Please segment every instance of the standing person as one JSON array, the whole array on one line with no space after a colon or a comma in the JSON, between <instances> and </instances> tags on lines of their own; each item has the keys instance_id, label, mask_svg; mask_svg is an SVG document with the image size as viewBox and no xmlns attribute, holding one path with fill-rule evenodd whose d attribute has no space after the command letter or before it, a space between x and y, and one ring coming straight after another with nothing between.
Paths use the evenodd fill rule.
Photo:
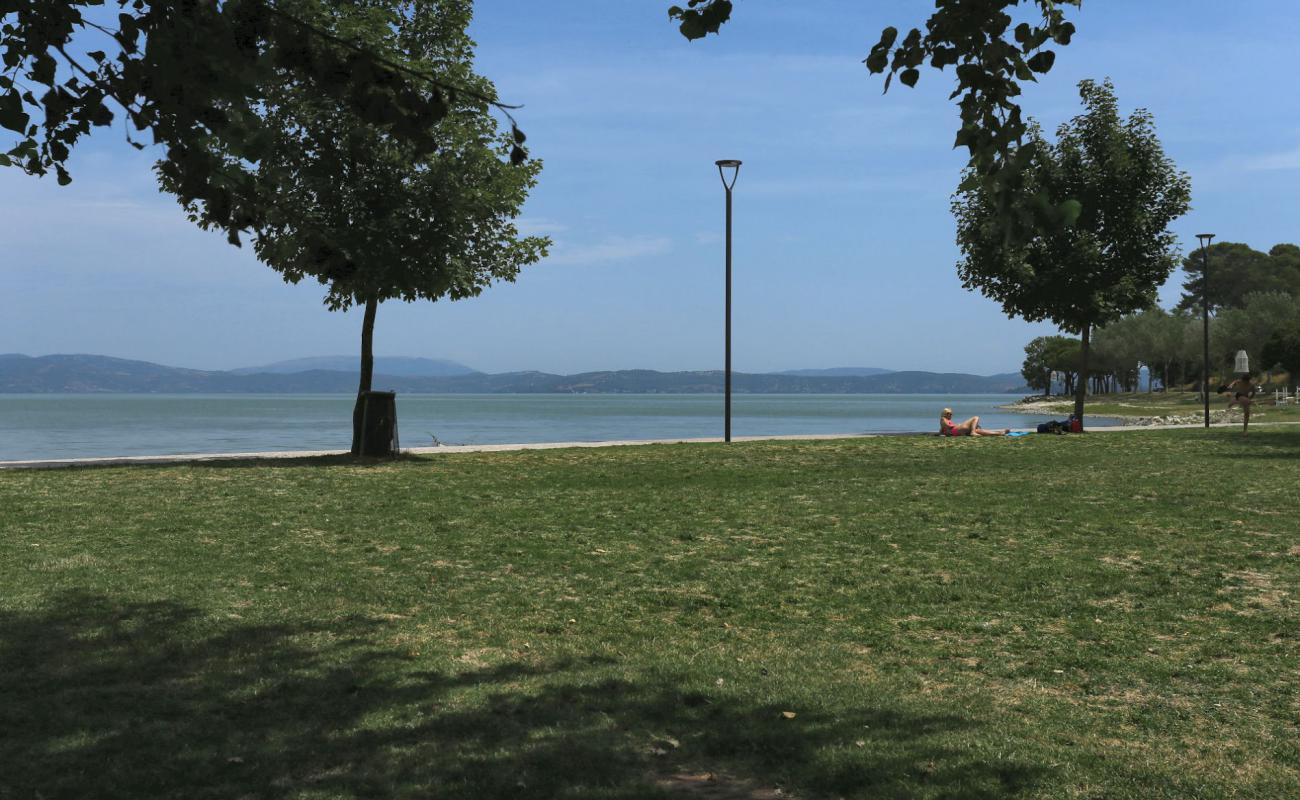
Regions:
<instances>
[{"instance_id":1,"label":"standing person","mask_svg":"<svg viewBox=\"0 0 1300 800\"><path fill-rule=\"evenodd\" d=\"M943 408L940 419L940 434L947 436L1000 436L1008 434L1011 429L1004 429L1000 431L992 431L979 428L979 416L972 417L959 424L953 424L952 419L953 411L949 408Z\"/></svg>"},{"instance_id":2,"label":"standing person","mask_svg":"<svg viewBox=\"0 0 1300 800\"><path fill-rule=\"evenodd\" d=\"M1244 414L1243 435L1247 435L1253 400L1256 390L1253 380L1254 372L1248 372L1243 374L1235 381L1226 387L1230 397L1227 408L1231 409L1232 405L1241 405Z\"/></svg>"}]
</instances>

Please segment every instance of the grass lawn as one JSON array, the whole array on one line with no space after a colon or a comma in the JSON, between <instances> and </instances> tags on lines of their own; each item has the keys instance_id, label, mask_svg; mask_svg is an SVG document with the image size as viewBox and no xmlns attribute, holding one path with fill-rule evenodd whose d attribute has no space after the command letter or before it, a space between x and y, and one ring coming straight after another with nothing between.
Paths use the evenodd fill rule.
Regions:
<instances>
[{"instance_id":1,"label":"grass lawn","mask_svg":"<svg viewBox=\"0 0 1300 800\"><path fill-rule=\"evenodd\" d=\"M1288 798L1300 787L1300 427L1251 431L1147 431L1009 440L914 437L445 455L372 465L316 461L0 472L0 798L410 798Z\"/></svg>"},{"instance_id":2,"label":"grass lawn","mask_svg":"<svg viewBox=\"0 0 1300 800\"><path fill-rule=\"evenodd\" d=\"M1204 406L1199 394L1195 392L1145 393L1141 392L1088 396L1084 414L1113 417L1147 417L1177 415L1184 416L1198 416L1203 414ZM1300 422L1300 404L1273 405L1273 394L1270 389L1257 397L1252 409L1252 424L1258 422ZM1072 397L1062 397L1052 407L1052 413L1066 415L1073 412L1074 402ZM1227 407L1228 395L1212 395L1210 403L1211 412L1215 417ZM1235 419L1240 420L1240 409L1234 405Z\"/></svg>"}]
</instances>

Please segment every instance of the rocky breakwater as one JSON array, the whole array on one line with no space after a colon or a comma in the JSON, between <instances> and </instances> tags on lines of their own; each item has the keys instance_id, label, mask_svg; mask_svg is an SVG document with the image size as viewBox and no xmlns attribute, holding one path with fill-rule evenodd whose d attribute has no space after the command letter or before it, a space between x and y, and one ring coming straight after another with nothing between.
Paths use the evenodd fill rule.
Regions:
<instances>
[{"instance_id":1,"label":"rocky breakwater","mask_svg":"<svg viewBox=\"0 0 1300 800\"><path fill-rule=\"evenodd\" d=\"M1201 424L1204 420L1203 411L1180 411L1163 415L1143 415L1108 409L1107 413L1099 415L1125 426L1151 427ZM998 408L1024 414L1041 414L1063 419L1073 413L1073 402L1068 398L1043 396L1028 396L1016 402L1000 406ZM1239 407L1226 409L1220 407L1210 411L1210 423L1239 423L1243 421L1243 414ZM1252 414L1253 419L1262 416L1262 410L1257 405ZM1121 408L1128 403L1119 402Z\"/></svg>"},{"instance_id":2,"label":"rocky breakwater","mask_svg":"<svg viewBox=\"0 0 1300 800\"><path fill-rule=\"evenodd\" d=\"M1123 425L1152 427L1156 426L1187 425L1204 424L1204 412L1195 413L1173 414L1161 416L1121 417ZM1244 414L1235 407L1230 410L1210 410L1210 424L1221 423L1238 423L1244 421ZM1254 412L1252 418L1260 416L1259 412Z\"/></svg>"}]
</instances>

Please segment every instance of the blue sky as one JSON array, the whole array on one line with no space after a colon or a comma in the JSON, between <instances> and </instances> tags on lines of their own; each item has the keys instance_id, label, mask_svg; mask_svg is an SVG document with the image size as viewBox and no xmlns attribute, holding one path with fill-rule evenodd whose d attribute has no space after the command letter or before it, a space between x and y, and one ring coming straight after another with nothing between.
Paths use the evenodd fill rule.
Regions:
<instances>
[{"instance_id":1,"label":"blue sky","mask_svg":"<svg viewBox=\"0 0 1300 800\"><path fill-rule=\"evenodd\" d=\"M1019 369L1025 342L1054 328L1007 319L996 305L959 286L949 198L965 158L950 146L958 123L948 75L926 70L916 90L898 86L885 95L860 62L886 24L906 28L923 21L932 5L921 0L845 1L742 0L722 36L687 43L666 19L667 0L480 1L473 27L480 72L494 80L504 100L526 106L516 114L545 170L521 217L521 228L553 237L552 257L472 300L380 306L376 353L451 358L488 372L531 369L565 373L604 369L713 369L722 367L723 193L713 161L743 159L734 199L734 368L743 372L849 365L987 373ZM104 354L197 368L233 368L295 357L356 352L361 315L327 312L319 285L287 285L251 255L191 226L171 199L157 192L150 169L155 154L131 151L116 128L99 134L75 154L72 187L0 170L0 352ZM1226 6L1210 0L1089 1L1071 15L1080 32L1040 84L1026 87L1023 107L1049 130L1079 111L1075 85L1081 78L1112 78L1123 109L1149 108L1170 157L1193 177L1193 210L1173 226L1186 250L1202 230L1261 249L1300 238L1300 93L1295 92L1300 5L1259 0ZM1179 275L1161 293L1167 304L1177 298Z\"/></svg>"}]
</instances>

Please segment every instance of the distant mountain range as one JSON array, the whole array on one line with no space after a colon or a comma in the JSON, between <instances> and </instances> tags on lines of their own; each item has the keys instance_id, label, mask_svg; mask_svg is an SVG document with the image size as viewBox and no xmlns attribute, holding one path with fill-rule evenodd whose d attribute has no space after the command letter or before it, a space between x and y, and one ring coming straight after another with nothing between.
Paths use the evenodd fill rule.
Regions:
<instances>
[{"instance_id":1,"label":"distant mountain range","mask_svg":"<svg viewBox=\"0 0 1300 800\"><path fill-rule=\"evenodd\" d=\"M352 363L345 369L313 368L290 372L294 364L310 366L316 358L268 365L261 370L203 371L93 355L54 355L38 357L0 354L0 393L355 393L358 372ZM429 359L376 359L378 365L405 370L465 370L459 374L393 374L378 367L372 383L376 389L412 393L716 393L724 391L722 371L667 372L626 370L560 375L537 372L483 374L456 363ZM991 376L913 371L891 372L869 368L841 368L833 370L801 370L772 374L733 373L733 392L742 393L837 394L861 393L918 394L1022 393L1028 390L1018 372Z\"/></svg>"},{"instance_id":2,"label":"distant mountain range","mask_svg":"<svg viewBox=\"0 0 1300 800\"><path fill-rule=\"evenodd\" d=\"M412 377L442 377L481 374L476 370L451 360L408 357L392 357L376 356L374 360L374 371L379 374ZM244 375L261 373L288 374L320 370L356 373L359 369L359 355L346 356L329 356L302 358L277 362L258 367L248 367L231 370L234 374Z\"/></svg>"},{"instance_id":3,"label":"distant mountain range","mask_svg":"<svg viewBox=\"0 0 1300 800\"><path fill-rule=\"evenodd\" d=\"M804 369L783 371L773 374L813 377L835 377L868 376L878 375L893 372L892 370L870 367L839 367L826 369Z\"/></svg>"}]
</instances>

